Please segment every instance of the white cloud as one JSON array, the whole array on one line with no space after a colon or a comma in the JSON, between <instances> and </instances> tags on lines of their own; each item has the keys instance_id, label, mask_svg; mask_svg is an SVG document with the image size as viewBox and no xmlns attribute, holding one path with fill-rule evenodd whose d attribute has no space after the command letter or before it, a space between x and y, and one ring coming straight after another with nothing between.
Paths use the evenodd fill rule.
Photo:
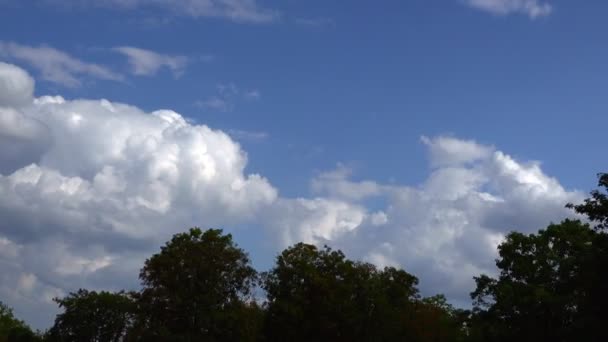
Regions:
<instances>
[{"instance_id":1,"label":"white cloud","mask_svg":"<svg viewBox=\"0 0 608 342\"><path fill-rule=\"evenodd\" d=\"M431 139L423 135L420 140L429 147L431 163L432 167L449 166L454 166L474 162L486 158L492 153L493 149L492 147L482 145L470 140L463 140L450 137L442 136Z\"/></svg>"},{"instance_id":2,"label":"white cloud","mask_svg":"<svg viewBox=\"0 0 608 342\"><path fill-rule=\"evenodd\" d=\"M176 76L180 76L183 72L188 62L188 58L184 56L173 56L162 54L152 51L129 46L123 46L119 47L115 47L114 50L126 56L132 69L132 72L136 75L148 76L155 75L161 68L165 67L171 71Z\"/></svg>"},{"instance_id":3,"label":"white cloud","mask_svg":"<svg viewBox=\"0 0 608 342\"><path fill-rule=\"evenodd\" d=\"M546 175L538 163L523 163L492 147L469 141L443 137L425 139L434 167L426 181L413 186L384 184L371 180L352 181L350 170L343 167L318 175L312 183L316 198L281 198L277 191L263 176L245 173L247 157L241 147L224 132L187 122L181 115L167 109L147 113L136 107L104 100L67 100L60 97L41 97L27 100L31 89L26 86L0 88L22 99L15 104L5 104L0 114L0 137L27 152L21 160L0 160L0 298L16 308L18 314L41 329L49 324L56 309L49 299L78 288L137 289L137 272L145 259L173 234L192 226L229 228L238 225L249 225L252 234L273 242L267 250L263 246L256 252L274 256L281 248L299 241L330 245L344 250L350 257L361 258L382 265L397 265L418 276L424 293L443 292L458 304L466 304L473 285L472 276L493 271L497 245L508 231L515 229L530 233L570 214L563 204L582 200L583 194L564 189L557 180ZM13 66L0 65L0 84L11 83L7 79L28 79ZM379 199L372 210L366 203Z\"/></svg>"},{"instance_id":4,"label":"white cloud","mask_svg":"<svg viewBox=\"0 0 608 342\"><path fill-rule=\"evenodd\" d=\"M54 5L67 6L90 6L110 8L121 10L134 10L140 8L160 8L171 12L176 15L188 16L196 18L207 17L224 18L235 22L252 23L267 23L277 20L280 16L279 11L261 7L256 0L67 0L46 0L46 2Z\"/></svg>"},{"instance_id":5,"label":"white cloud","mask_svg":"<svg viewBox=\"0 0 608 342\"><path fill-rule=\"evenodd\" d=\"M314 193L334 198L350 201L356 201L375 196L380 195L384 188L375 182L370 181L354 182L347 178L352 174L352 170L340 163L336 169L328 172L321 173L311 181L311 188Z\"/></svg>"},{"instance_id":6,"label":"white cloud","mask_svg":"<svg viewBox=\"0 0 608 342\"><path fill-rule=\"evenodd\" d=\"M25 62L39 71L43 79L55 83L68 87L76 87L82 85L82 77L86 76L97 79L117 81L122 81L125 77L101 65L85 62L77 59L64 52L48 46L40 46L36 47L18 44L11 42L4 42L0 41L0 58L10 59Z\"/></svg>"},{"instance_id":7,"label":"white cloud","mask_svg":"<svg viewBox=\"0 0 608 342\"><path fill-rule=\"evenodd\" d=\"M524 14L533 19L539 17L548 15L552 12L553 8L548 2L541 0L465 0L468 5L475 8L498 15L505 15L515 13L519 13Z\"/></svg>"},{"instance_id":8,"label":"white cloud","mask_svg":"<svg viewBox=\"0 0 608 342\"><path fill-rule=\"evenodd\" d=\"M493 273L497 245L508 232L513 230L532 232L573 214L563 206L569 202L580 202L584 196L581 192L565 190L557 180L544 174L538 163L521 163L502 152L475 142L443 137L424 139L431 155L431 161L436 167L423 184L416 186L401 186L382 184L371 181L349 182L347 173L340 169L320 178L326 194L350 202L371 195L380 196L388 203L381 212L375 213L365 210L361 213L351 214L351 218L360 218L360 224L332 235L331 244L341 248L351 255L363 257L372 262L400 265L420 278L422 290L428 294L443 292L460 305L469 303L468 296L474 285L472 277L481 273ZM319 239L310 241L320 243Z\"/></svg>"},{"instance_id":9,"label":"white cloud","mask_svg":"<svg viewBox=\"0 0 608 342\"><path fill-rule=\"evenodd\" d=\"M2 107L0 111L0 138L35 150L22 161L0 160L3 167L0 179L0 242L3 251L0 255L0 272L4 277L15 276L2 284L18 284L21 274L33 274L40 285L40 291L32 291L31 303L43 302L42 294L58 290L67 291L79 286L92 287L108 286L113 288L133 285L144 257L148 255L173 233L196 224L206 227L223 226L252 221L257 215L276 200L277 192L263 177L255 174L245 175L246 154L228 135L205 126L189 124L180 114L167 110L146 113L133 106L101 100L66 100L60 97L41 97L15 107ZM0 288L0 297L19 307L23 293L14 292L18 285ZM7 83L5 67L0 67L1 84ZM21 87L23 99L30 93L28 87ZM51 306L40 305L45 308L47 324ZM30 312L25 318L43 319ZM7 146L2 144L0 151L6 152Z\"/></svg>"},{"instance_id":10,"label":"white cloud","mask_svg":"<svg viewBox=\"0 0 608 342\"><path fill-rule=\"evenodd\" d=\"M33 97L34 85L34 80L23 70L15 66L0 62L0 106L17 106L31 102Z\"/></svg>"}]
</instances>

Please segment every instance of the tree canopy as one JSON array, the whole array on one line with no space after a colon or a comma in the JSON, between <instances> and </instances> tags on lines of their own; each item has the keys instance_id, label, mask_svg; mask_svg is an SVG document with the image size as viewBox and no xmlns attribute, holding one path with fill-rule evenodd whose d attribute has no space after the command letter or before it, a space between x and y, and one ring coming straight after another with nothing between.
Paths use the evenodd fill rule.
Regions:
<instances>
[{"instance_id":1,"label":"tree canopy","mask_svg":"<svg viewBox=\"0 0 608 342\"><path fill-rule=\"evenodd\" d=\"M172 340L236 341L245 338L241 334L248 325L238 320L243 316L237 314L249 308L244 301L251 293L257 278L257 273L251 266L247 254L234 243L230 234L223 235L221 230L211 229L204 232L198 228L193 228L188 232L175 235L161 250L146 261L140 273L143 289L136 295L139 315L135 326L141 331L145 331L147 338L158 338Z\"/></svg>"},{"instance_id":2,"label":"tree canopy","mask_svg":"<svg viewBox=\"0 0 608 342\"><path fill-rule=\"evenodd\" d=\"M54 299L64 311L56 316L55 323L47 334L47 340L52 341L70 342L85 341L110 342L122 341L125 337L134 317L134 304L131 298L123 292L113 293L103 291L99 292L81 289L63 298Z\"/></svg>"}]
</instances>

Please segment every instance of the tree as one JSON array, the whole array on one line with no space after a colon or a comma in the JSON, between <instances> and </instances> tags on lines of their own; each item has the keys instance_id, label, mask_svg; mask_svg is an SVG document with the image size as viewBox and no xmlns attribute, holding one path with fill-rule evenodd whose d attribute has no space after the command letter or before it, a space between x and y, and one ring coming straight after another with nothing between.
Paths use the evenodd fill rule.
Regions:
<instances>
[{"instance_id":1,"label":"tree","mask_svg":"<svg viewBox=\"0 0 608 342\"><path fill-rule=\"evenodd\" d=\"M595 190L590 193L591 197L586 199L582 204L575 205L571 203L567 204L567 207L574 209L577 213L586 215L590 220L596 223L595 229L600 230L608 230L608 193L608 173L600 173L598 176L598 186L600 189ZM602 188L604 188L602 192Z\"/></svg>"},{"instance_id":2,"label":"tree","mask_svg":"<svg viewBox=\"0 0 608 342\"><path fill-rule=\"evenodd\" d=\"M258 320L256 306L246 301L250 294L257 279L256 272L250 265L250 261L246 253L235 245L230 234L224 236L221 230L210 229L204 232L197 228L192 228L189 232L177 234L156 254L147 260L140 273L143 289L137 296L138 310L139 314L134 333L141 340L188 341L200 340L211 341L245 341L255 337L255 325Z\"/></svg>"},{"instance_id":3,"label":"tree","mask_svg":"<svg viewBox=\"0 0 608 342\"><path fill-rule=\"evenodd\" d=\"M285 250L277 258L275 267L263 275L263 286L267 293L266 337L271 341L391 341L407 339L411 334L410 322L414 313L414 302L418 297L417 278L402 270L389 268L379 271L371 264L355 262L347 259L341 251L334 251L327 247L320 250L312 245L300 243Z\"/></svg>"},{"instance_id":4,"label":"tree","mask_svg":"<svg viewBox=\"0 0 608 342\"><path fill-rule=\"evenodd\" d=\"M461 309L454 308L443 294L439 294L434 296L423 298L416 304L416 313L413 325L417 333L416 340L423 341L463 341L467 340L468 328L468 322L470 318L470 311Z\"/></svg>"},{"instance_id":5,"label":"tree","mask_svg":"<svg viewBox=\"0 0 608 342\"><path fill-rule=\"evenodd\" d=\"M55 302L65 311L57 315L54 325L47 334L46 340L71 342L69 341L113 342L122 341L131 325L134 311L134 304L129 296L123 292L113 293L103 291L99 292L81 289L63 298L56 298Z\"/></svg>"},{"instance_id":6,"label":"tree","mask_svg":"<svg viewBox=\"0 0 608 342\"><path fill-rule=\"evenodd\" d=\"M0 342L30 342L39 341L40 339L25 323L14 316L12 309L0 301Z\"/></svg>"},{"instance_id":7,"label":"tree","mask_svg":"<svg viewBox=\"0 0 608 342\"><path fill-rule=\"evenodd\" d=\"M586 199L581 205L568 204L567 206L574 209L577 213L586 215L591 222L595 224L594 228L597 233L593 242L593 247L584 268L585 274L582 285L586 298L580 306L581 318L580 322L581 328L589 336L586 340L604 341L608 340L608 330L605 326L608 316L608 276L606 272L608 268L608 173L599 173L598 178L598 189L591 192L591 197Z\"/></svg>"},{"instance_id":8,"label":"tree","mask_svg":"<svg viewBox=\"0 0 608 342\"><path fill-rule=\"evenodd\" d=\"M486 341L540 340L545 341L573 341L581 339L582 317L586 314L580 310L588 297L586 278L589 274L587 266L592 255L597 235L588 225L576 220L566 220L559 224L553 224L535 234L526 235L514 232L509 234L506 239L499 247L499 259L495 262L501 273L497 279L484 275L475 278L477 288L471 295L474 301L474 308L477 333Z\"/></svg>"}]
</instances>

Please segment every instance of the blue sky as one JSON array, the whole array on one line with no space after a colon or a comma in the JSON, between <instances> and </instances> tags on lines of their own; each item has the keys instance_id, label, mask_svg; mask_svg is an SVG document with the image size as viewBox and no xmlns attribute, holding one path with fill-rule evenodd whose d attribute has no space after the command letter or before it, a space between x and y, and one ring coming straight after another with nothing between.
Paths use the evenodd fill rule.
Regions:
<instances>
[{"instance_id":1,"label":"blue sky","mask_svg":"<svg viewBox=\"0 0 608 342\"><path fill-rule=\"evenodd\" d=\"M410 216L390 215L404 197L396 191L430 191L469 180L452 177L450 185L435 182L434 176L458 167L484 176L475 189L509 201L519 198L503 188L508 184L545 184L547 205L540 199L527 204L552 212L541 218L555 221L565 216L559 207L566 200L578 199L595 185L595 173L606 170L604 135L608 123L606 17L608 4L603 1L521 0L301 1L238 0L227 6L228 0L183 2L167 0L95 1L44 0L30 1L0 0L0 61L26 72L35 80L34 96L59 95L66 99L106 99L114 103L126 103L148 113L158 109L170 109L180 114L192 126L205 125L228 134L248 158L237 179L259 173L278 195L261 195L264 209L241 209L247 213L235 220L209 219L209 223L239 227L270 225L270 217L302 228L309 219L321 225L328 223L314 211L326 204L292 204L298 200L328 200L346 210L348 219L332 218L334 226L312 234L299 230L282 243L265 242L278 231L261 234L255 229L234 231L242 244L266 261L288 241L299 238L316 242L329 240L360 257L381 263L392 255L393 263L407 267L413 255L381 254L385 241L367 249L357 237L334 234L341 221L358 222L346 230L364 230L350 210L356 207L372 222L374 214L387 214L389 225L397 232L424 226ZM69 144L27 160L36 166L93 183L93 175L104 173L100 165L70 168L60 161L73 153ZM42 274L23 263L13 266L23 274L3 281L29 284L27 278L52 292L65 293L65 273ZM81 237L101 250L93 259L71 251L83 260L119 260L126 255L114 251L112 246ZM480 220L483 229L499 218L525 216L535 208L504 209ZM39 112L20 103L17 112L51 126L51 142L62 134L73 134L79 143L75 130L60 134ZM486 158L512 171L503 154L526 174L495 182L509 172L487 171ZM34 314L11 293L4 293L7 301L42 327L49 319ZM7 157L1 162L4 180L14 177L27 166ZM0 240L19 246L35 246L28 239L11 235L11 230L0 224ZM87 273L85 267L79 275L68 273L78 284L91 285L98 267ZM94 155L112 139L104 137L74 156ZM533 229L527 220L488 230L500 235L513 228ZM204 225L208 222L193 213L191 222L182 215L169 223ZM445 290L456 301L464 304L462 282L455 281L453 290ZM160 241L175 229L141 237L141 241ZM442 269L441 262L423 257L423 265ZM15 129L5 113L4 131ZM455 252L458 256L471 252L466 244ZM281 210L293 213L293 217L276 219ZM418 275L424 280L442 282L441 277ZM446 211L460 206L438 201ZM0 89L12 96L19 92L7 86ZM54 231L54 243L68 240ZM205 212L204 201L191 208ZM26 205L22 212L41 216ZM0 141L16 142L15 133Z\"/></svg>"}]
</instances>

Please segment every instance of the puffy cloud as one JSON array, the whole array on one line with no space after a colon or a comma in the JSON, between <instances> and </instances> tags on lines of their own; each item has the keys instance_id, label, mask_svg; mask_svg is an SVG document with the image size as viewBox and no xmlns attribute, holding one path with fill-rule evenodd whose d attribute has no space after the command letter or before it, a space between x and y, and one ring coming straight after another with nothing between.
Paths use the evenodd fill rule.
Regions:
<instances>
[{"instance_id":1,"label":"puffy cloud","mask_svg":"<svg viewBox=\"0 0 608 342\"><path fill-rule=\"evenodd\" d=\"M350 201L356 201L378 195L383 191L382 187L375 182L371 181L354 182L349 180L348 177L352 174L352 170L342 165L338 165L337 169L327 172L321 173L311 181L311 187L313 192L334 198Z\"/></svg>"},{"instance_id":2,"label":"puffy cloud","mask_svg":"<svg viewBox=\"0 0 608 342\"><path fill-rule=\"evenodd\" d=\"M132 285L144 258L175 232L196 224L206 227L223 226L252 221L262 211L276 200L277 192L261 175L244 175L247 156L237 143L224 133L205 126L189 124L181 115L167 109L147 113L133 106L101 100L66 100L60 97L41 97L17 107L0 107L0 140L12 143L21 155L26 147L34 151L23 160L1 159L0 190L0 237L3 252L0 256L0 273L17 277L5 284L16 284L3 289L0 296L17 304L22 293L14 293L22 274L33 274L42 287L67 291L79 286L93 287L110 283L112 288ZM11 155L13 146L2 144L0 156ZM0 84L7 84L12 74L1 73ZM2 96L9 95L13 88L4 87ZM20 282L31 288L32 281ZM34 291L32 297L46 292ZM18 95L30 91L24 87ZM29 298L34 302L43 298Z\"/></svg>"},{"instance_id":3,"label":"puffy cloud","mask_svg":"<svg viewBox=\"0 0 608 342\"><path fill-rule=\"evenodd\" d=\"M188 58L184 56L171 56L144 49L128 46L114 47L114 50L127 57L132 68L132 72L136 75L148 76L156 74L162 67L166 67L176 76L180 76L183 72L188 62Z\"/></svg>"},{"instance_id":4,"label":"puffy cloud","mask_svg":"<svg viewBox=\"0 0 608 342\"><path fill-rule=\"evenodd\" d=\"M434 165L442 165L435 168L424 183L418 186L399 186L378 184L372 181L351 182L338 170L339 177L324 177L324 187L340 194L366 194L362 189L374 189L373 194L383 196L387 204L384 210L370 215L368 211L364 212L365 217L357 227L341 231L332 237L332 243L349 253L383 265L399 265L421 278L422 291L428 294L444 292L460 306L469 303L468 294L474 287L472 277L481 273L495 273L494 261L497 246L508 232L513 230L532 232L544 227L552 221L558 221L573 214L563 206L569 202L580 202L584 196L581 192L565 190L557 180L544 174L538 163L521 163L506 154L491 147L453 138L438 137L433 139L425 139ZM341 197L354 199L359 197L345 195Z\"/></svg>"},{"instance_id":5,"label":"puffy cloud","mask_svg":"<svg viewBox=\"0 0 608 342\"><path fill-rule=\"evenodd\" d=\"M46 129L42 123L22 113L19 108L31 104L33 100L34 80L23 70L11 64L0 63L0 147L0 173L7 173L37 160L40 155L44 145L47 141Z\"/></svg>"},{"instance_id":6,"label":"puffy cloud","mask_svg":"<svg viewBox=\"0 0 608 342\"><path fill-rule=\"evenodd\" d=\"M441 136L432 139L422 135L421 140L429 149L431 165L435 167L458 165L474 162L481 159L486 158L491 154L493 148L482 145L470 140L467 141L450 137Z\"/></svg>"},{"instance_id":7,"label":"puffy cloud","mask_svg":"<svg viewBox=\"0 0 608 342\"><path fill-rule=\"evenodd\" d=\"M533 19L542 16L548 15L552 12L553 8L549 3L541 0L465 0L469 6L491 13L501 15L505 15L515 13L519 13L527 15Z\"/></svg>"},{"instance_id":8,"label":"puffy cloud","mask_svg":"<svg viewBox=\"0 0 608 342\"><path fill-rule=\"evenodd\" d=\"M0 106L19 106L31 102L33 97L34 85L34 80L23 70L13 65L0 62Z\"/></svg>"},{"instance_id":9,"label":"puffy cloud","mask_svg":"<svg viewBox=\"0 0 608 342\"><path fill-rule=\"evenodd\" d=\"M51 82L60 84L67 87L76 87L82 85L81 77L85 76L103 80L122 81L125 77L101 65L85 62L75 58L66 53L51 47L45 46L36 47L7 42L0 41L0 57L22 61L30 65L40 71L42 78Z\"/></svg>"},{"instance_id":10,"label":"puffy cloud","mask_svg":"<svg viewBox=\"0 0 608 342\"><path fill-rule=\"evenodd\" d=\"M78 288L137 289L137 272L145 259L173 234L194 225L213 227L251 226L250 233L272 242L266 251L263 246L255 252L272 255L292 243L303 241L341 248L351 257L364 259L380 265L399 265L419 277L423 293L443 292L457 304L466 305L473 286L472 276L492 271L497 245L507 232L514 229L531 232L570 214L564 207L565 202L579 202L584 195L563 188L556 179L547 176L537 162L523 163L490 146L449 137L424 138L433 168L426 182L411 186L379 183L372 180L352 180L351 170L344 167L320 174L310 183L316 198L285 198L261 175L244 173L248 156L228 134L205 126L190 123L179 114L169 110L146 112L134 106L102 100L71 100L46 96L27 100L32 90L28 87L2 86L0 98L20 97L25 100L4 104L0 112L0 167L0 298L16 308L17 314L41 328L48 326L56 309L50 299ZM7 84L27 74L13 66L3 66L8 72L0 72L0 84ZM12 147L25 156L20 159L3 158Z\"/></svg>"},{"instance_id":11,"label":"puffy cloud","mask_svg":"<svg viewBox=\"0 0 608 342\"><path fill-rule=\"evenodd\" d=\"M303 198L295 199L281 199L274 204L268 212L264 213L263 223L271 232L277 246L284 248L292 244L303 241L303 242L319 244L328 243L361 226L367 218L367 213L364 207L342 201L323 198L308 199Z\"/></svg>"}]
</instances>

